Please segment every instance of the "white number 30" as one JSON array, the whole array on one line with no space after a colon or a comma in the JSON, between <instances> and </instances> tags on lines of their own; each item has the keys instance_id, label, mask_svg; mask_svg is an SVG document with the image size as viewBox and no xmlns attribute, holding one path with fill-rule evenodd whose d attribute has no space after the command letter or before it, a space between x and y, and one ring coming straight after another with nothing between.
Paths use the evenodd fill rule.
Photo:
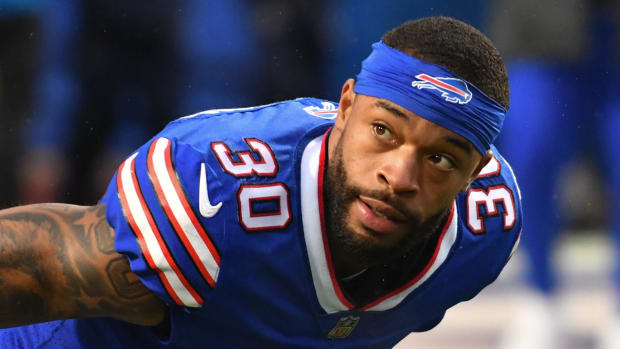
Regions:
<instances>
[{"instance_id":1,"label":"white number 30","mask_svg":"<svg viewBox=\"0 0 620 349\"><path fill-rule=\"evenodd\" d=\"M256 231L278 229L284 229L291 221L289 193L288 187L281 182L264 184L251 184L245 183L240 186L237 195L238 210L240 223L246 231ZM234 152L238 160L234 160L230 149L224 142L212 142L211 148L225 172L235 177L275 177L279 169L278 163L274 153L268 144L258 139L244 139L249 147L259 158L255 158L250 151L238 151Z\"/></svg>"}]
</instances>

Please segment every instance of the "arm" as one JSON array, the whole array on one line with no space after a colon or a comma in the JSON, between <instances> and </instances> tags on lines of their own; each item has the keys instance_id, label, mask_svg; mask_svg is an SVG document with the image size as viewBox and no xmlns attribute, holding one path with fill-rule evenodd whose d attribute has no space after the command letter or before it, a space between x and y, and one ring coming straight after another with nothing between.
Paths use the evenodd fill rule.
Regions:
<instances>
[{"instance_id":1,"label":"arm","mask_svg":"<svg viewBox=\"0 0 620 349\"><path fill-rule=\"evenodd\" d=\"M127 258L114 251L114 231L108 224L105 217L105 206L80 206L60 204L40 204L12 208L0 211L0 327L8 327L67 318L84 317L110 317L137 324L154 326L163 321L167 308L160 299L148 290L130 270Z\"/></svg>"}]
</instances>

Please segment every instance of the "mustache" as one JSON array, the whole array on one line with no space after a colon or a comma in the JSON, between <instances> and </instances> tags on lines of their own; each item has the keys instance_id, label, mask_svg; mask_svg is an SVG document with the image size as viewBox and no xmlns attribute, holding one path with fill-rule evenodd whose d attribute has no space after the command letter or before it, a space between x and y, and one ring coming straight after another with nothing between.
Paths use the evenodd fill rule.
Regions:
<instances>
[{"instance_id":1,"label":"mustache","mask_svg":"<svg viewBox=\"0 0 620 349\"><path fill-rule=\"evenodd\" d=\"M417 221L419 219L416 213L412 212L402 200L398 197L392 194L383 191L377 190L373 190L363 189L357 186L353 185L347 185L347 201L352 202L360 196L365 196L373 199L382 201L388 204L393 207L399 211L409 220Z\"/></svg>"}]
</instances>

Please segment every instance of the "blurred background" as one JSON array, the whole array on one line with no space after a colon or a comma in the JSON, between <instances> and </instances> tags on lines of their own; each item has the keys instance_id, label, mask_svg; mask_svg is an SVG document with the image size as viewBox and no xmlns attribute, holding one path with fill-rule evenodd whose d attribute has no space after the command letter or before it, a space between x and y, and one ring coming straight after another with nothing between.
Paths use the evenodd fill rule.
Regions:
<instances>
[{"instance_id":1,"label":"blurred background","mask_svg":"<svg viewBox=\"0 0 620 349\"><path fill-rule=\"evenodd\" d=\"M0 179L3 184L0 208L28 203L56 201L90 205L98 200L120 161L173 119L207 109L248 106L305 96L337 100L343 82L357 73L371 46L386 31L408 20L430 15L450 15L476 26L493 40L507 62L511 87L511 106L498 147L513 166L523 192L525 222L521 248L497 282L472 301L453 307L439 326L426 333L409 335L396 348L620 348L620 277L618 271L620 240L620 119L620 2L613 0L550 0L394 1L347 0L331 1L241 0L209 1L175 0L128 1L76 0L0 0Z\"/></svg>"}]
</instances>

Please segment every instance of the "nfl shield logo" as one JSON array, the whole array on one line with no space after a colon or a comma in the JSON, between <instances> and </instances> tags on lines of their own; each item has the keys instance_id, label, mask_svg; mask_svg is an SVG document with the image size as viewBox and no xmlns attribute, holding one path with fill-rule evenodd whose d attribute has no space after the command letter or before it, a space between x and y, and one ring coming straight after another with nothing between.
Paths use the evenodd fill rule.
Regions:
<instances>
[{"instance_id":1,"label":"nfl shield logo","mask_svg":"<svg viewBox=\"0 0 620 349\"><path fill-rule=\"evenodd\" d=\"M337 323L334 327L328 334L328 339L340 339L348 337L356 327L360 319L360 316L347 316L339 319Z\"/></svg>"}]
</instances>

